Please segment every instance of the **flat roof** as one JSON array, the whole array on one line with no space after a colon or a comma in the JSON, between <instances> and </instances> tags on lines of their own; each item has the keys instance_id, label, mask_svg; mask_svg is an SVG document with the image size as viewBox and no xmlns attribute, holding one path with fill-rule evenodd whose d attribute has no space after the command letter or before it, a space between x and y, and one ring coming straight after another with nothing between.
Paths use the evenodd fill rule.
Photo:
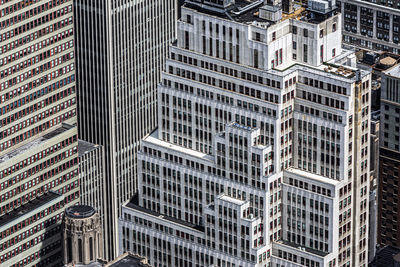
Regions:
<instances>
[{"instance_id":1,"label":"flat roof","mask_svg":"<svg viewBox=\"0 0 400 267\"><path fill-rule=\"evenodd\" d=\"M147 209L138 205L138 195L136 195L124 206L126 207L146 213L153 216L158 217L161 219L167 220L174 223L180 224L198 231L204 231L204 227L199 225L197 225L172 217Z\"/></svg>"},{"instance_id":2,"label":"flat roof","mask_svg":"<svg viewBox=\"0 0 400 267\"><path fill-rule=\"evenodd\" d=\"M329 178L319 175L309 172L304 171L299 169L291 168L288 169L283 172L290 173L292 173L306 178L311 179L315 181L324 183L325 184L330 184L334 186L338 185L340 182L340 181L333 179Z\"/></svg>"},{"instance_id":3,"label":"flat roof","mask_svg":"<svg viewBox=\"0 0 400 267\"><path fill-rule=\"evenodd\" d=\"M221 195L223 196L219 196L218 198L225 201L230 202L237 205L242 205L246 203L245 201L234 198L231 197L226 195Z\"/></svg>"},{"instance_id":4,"label":"flat roof","mask_svg":"<svg viewBox=\"0 0 400 267\"><path fill-rule=\"evenodd\" d=\"M382 248L377 251L374 259L373 260L370 264L371 267L394 267L394 257L398 255L400 252L400 248L388 245Z\"/></svg>"},{"instance_id":5,"label":"flat roof","mask_svg":"<svg viewBox=\"0 0 400 267\"><path fill-rule=\"evenodd\" d=\"M323 257L327 256L329 254L328 252L324 252L319 250L314 250L316 249L306 247L302 247L298 244L282 240L278 240L276 243L280 245L284 245L292 248L293 249L311 254L314 254L318 256ZM301 247L301 249L298 248Z\"/></svg>"},{"instance_id":6,"label":"flat roof","mask_svg":"<svg viewBox=\"0 0 400 267\"><path fill-rule=\"evenodd\" d=\"M264 1L260 0L236 0L235 3L229 6L225 9L222 7L218 7L202 3L198 4L189 1L184 3L183 7L189 8L201 13L207 14L213 16L218 17L229 20L243 23L247 23L256 21L259 22L271 22L267 20L259 17L258 14L259 8L263 5Z\"/></svg>"},{"instance_id":7,"label":"flat roof","mask_svg":"<svg viewBox=\"0 0 400 267\"><path fill-rule=\"evenodd\" d=\"M159 146L170 149L187 154L189 156L195 157L210 161L214 161L214 157L211 155L206 154L198 151L183 147L166 142L160 139L158 139L158 129L156 129L156 130L142 140L145 142L151 143L156 145Z\"/></svg>"},{"instance_id":8,"label":"flat roof","mask_svg":"<svg viewBox=\"0 0 400 267\"><path fill-rule=\"evenodd\" d=\"M39 146L50 139L71 129L73 126L62 124L62 126L58 128L54 129L54 130L27 143L7 153L0 157L0 163L3 163L9 160L34 148Z\"/></svg>"},{"instance_id":9,"label":"flat roof","mask_svg":"<svg viewBox=\"0 0 400 267\"><path fill-rule=\"evenodd\" d=\"M36 198L4 215L0 217L0 228L3 227L9 223L19 219L20 218L26 215L31 213L32 215L38 212L41 208L41 207L46 205L54 200L58 198L62 198L61 201L63 198L63 196L54 192L47 192L47 193Z\"/></svg>"},{"instance_id":10,"label":"flat roof","mask_svg":"<svg viewBox=\"0 0 400 267\"><path fill-rule=\"evenodd\" d=\"M400 78L400 64L394 66L393 67L386 71L384 72L388 75L398 78Z\"/></svg>"},{"instance_id":11,"label":"flat roof","mask_svg":"<svg viewBox=\"0 0 400 267\"><path fill-rule=\"evenodd\" d=\"M90 152L98 148L100 146L96 144L95 144L79 139L78 142L78 155L81 156L86 153Z\"/></svg>"}]
</instances>

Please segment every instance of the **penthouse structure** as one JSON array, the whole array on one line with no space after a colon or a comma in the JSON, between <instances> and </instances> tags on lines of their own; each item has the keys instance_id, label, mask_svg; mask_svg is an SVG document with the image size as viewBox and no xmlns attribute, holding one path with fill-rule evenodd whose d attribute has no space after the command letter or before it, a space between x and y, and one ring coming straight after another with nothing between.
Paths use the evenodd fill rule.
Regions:
<instances>
[{"instance_id":1,"label":"penthouse structure","mask_svg":"<svg viewBox=\"0 0 400 267\"><path fill-rule=\"evenodd\" d=\"M79 199L77 137L76 122L76 106L72 0L48 1L16 1L2 0L0 7L0 249L0 266L53 266L61 264L61 223L63 208L75 204Z\"/></svg>"},{"instance_id":2,"label":"penthouse structure","mask_svg":"<svg viewBox=\"0 0 400 267\"><path fill-rule=\"evenodd\" d=\"M341 48L342 20L334 1L309 1L307 10L288 3L284 11L266 1L192 1L185 2L178 25L178 40L172 44L158 91L158 129L144 138L138 157L139 174L137 195L124 205L119 223L120 235L120 254L127 251L144 256L155 266L325 266L368 266L368 215L369 175L370 73L356 69L354 54Z\"/></svg>"}]
</instances>

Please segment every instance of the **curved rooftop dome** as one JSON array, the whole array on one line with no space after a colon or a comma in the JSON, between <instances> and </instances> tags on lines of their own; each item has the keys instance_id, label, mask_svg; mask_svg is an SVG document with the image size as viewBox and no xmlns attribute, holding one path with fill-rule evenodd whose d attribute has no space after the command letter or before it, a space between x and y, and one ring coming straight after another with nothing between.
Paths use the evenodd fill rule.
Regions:
<instances>
[{"instance_id":1,"label":"curved rooftop dome","mask_svg":"<svg viewBox=\"0 0 400 267\"><path fill-rule=\"evenodd\" d=\"M81 219L90 217L96 213L95 209L93 207L85 205L76 205L74 206L68 207L65 212L68 217L73 218Z\"/></svg>"}]
</instances>

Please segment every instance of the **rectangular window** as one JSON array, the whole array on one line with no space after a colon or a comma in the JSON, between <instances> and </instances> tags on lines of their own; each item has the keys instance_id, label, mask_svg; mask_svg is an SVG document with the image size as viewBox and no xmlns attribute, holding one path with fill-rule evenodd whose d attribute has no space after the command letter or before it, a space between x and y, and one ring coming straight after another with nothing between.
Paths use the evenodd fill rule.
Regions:
<instances>
[{"instance_id":1,"label":"rectangular window","mask_svg":"<svg viewBox=\"0 0 400 267\"><path fill-rule=\"evenodd\" d=\"M322 44L320 47L320 58L321 62L325 61L323 60L324 48Z\"/></svg>"},{"instance_id":2,"label":"rectangular window","mask_svg":"<svg viewBox=\"0 0 400 267\"><path fill-rule=\"evenodd\" d=\"M303 61L306 62L308 61L308 46L305 44L304 43L303 50Z\"/></svg>"},{"instance_id":3,"label":"rectangular window","mask_svg":"<svg viewBox=\"0 0 400 267\"><path fill-rule=\"evenodd\" d=\"M254 67L257 68L259 67L258 56L258 50L256 49L254 49Z\"/></svg>"}]
</instances>

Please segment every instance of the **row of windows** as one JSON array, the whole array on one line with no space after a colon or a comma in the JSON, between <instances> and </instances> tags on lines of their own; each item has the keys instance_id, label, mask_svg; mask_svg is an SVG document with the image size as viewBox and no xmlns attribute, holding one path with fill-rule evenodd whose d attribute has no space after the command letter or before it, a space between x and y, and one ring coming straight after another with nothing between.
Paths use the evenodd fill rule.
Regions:
<instances>
[{"instance_id":1,"label":"row of windows","mask_svg":"<svg viewBox=\"0 0 400 267\"><path fill-rule=\"evenodd\" d=\"M320 186L317 186L313 184L312 183L310 187L309 184L309 183L298 180L297 179L289 178L289 184L293 186L301 188L307 190L311 190L312 192L316 192L316 193L331 197L331 190Z\"/></svg>"},{"instance_id":2,"label":"row of windows","mask_svg":"<svg viewBox=\"0 0 400 267\"><path fill-rule=\"evenodd\" d=\"M29 115L46 107L58 101L67 97L71 96L71 90L70 88L59 92L43 100L23 109L18 112L14 113L0 121L0 129L16 121L19 123L11 127L0 132L0 140L30 125L62 110L66 109L72 105L74 105L76 101L75 97L69 99L64 102L59 103L57 106L51 108L44 111L43 112L24 121L21 121L21 119L25 118ZM35 92L4 107L0 111L0 115L3 111L6 113L12 110L23 106L36 99L36 97L40 97L39 90L37 95ZM43 93L47 93L47 87L46 91L42 90Z\"/></svg>"},{"instance_id":3,"label":"row of windows","mask_svg":"<svg viewBox=\"0 0 400 267\"><path fill-rule=\"evenodd\" d=\"M7 92L6 94L1 96L1 103L7 100L13 96L13 97L22 93L25 91L31 90L44 84L47 82L55 79L55 74L54 72L53 73L41 77L20 87L15 89L11 92ZM52 86L53 90L73 82L74 80L75 82L75 75L73 74L59 81L58 81L47 87L50 91L50 87ZM6 88L2 87L1 89L2 91ZM42 89L46 89L46 86L45 88Z\"/></svg>"},{"instance_id":4,"label":"row of windows","mask_svg":"<svg viewBox=\"0 0 400 267\"><path fill-rule=\"evenodd\" d=\"M311 108L308 106L300 105L300 112L305 112L303 113L314 115L328 120L337 122L342 123L343 119L342 116L338 116L338 115L323 111L321 117L320 112L321 114L320 110L312 108Z\"/></svg>"},{"instance_id":5,"label":"row of windows","mask_svg":"<svg viewBox=\"0 0 400 267\"><path fill-rule=\"evenodd\" d=\"M57 241L43 248L38 251L27 257L15 264L9 267L18 267L25 266L30 263L36 261L40 261L34 266L37 267L44 267L51 266L56 262L60 262L63 256L61 249L62 248L61 241L62 240L57 240ZM60 251L56 253L52 253L56 250ZM47 256L48 254L52 254L51 256Z\"/></svg>"},{"instance_id":6,"label":"row of windows","mask_svg":"<svg viewBox=\"0 0 400 267\"><path fill-rule=\"evenodd\" d=\"M22 73L15 77L1 84L4 85L4 89L2 87L2 90L7 89L9 86L13 86L27 79L29 79L38 75L48 70L52 69L56 66L67 62L73 59L73 54L71 53L66 55L65 55L55 60L58 60L57 64L54 64L54 61L46 63L42 65L35 68L33 68L28 71L24 73ZM50 74L48 74L48 78L55 78L62 75L74 70L74 63L71 63L54 71Z\"/></svg>"},{"instance_id":7,"label":"row of windows","mask_svg":"<svg viewBox=\"0 0 400 267\"><path fill-rule=\"evenodd\" d=\"M55 23L43 29L37 31L26 36L24 36L16 40L11 42L7 42L4 46L0 46L0 55L7 52L24 45L37 39L47 35L50 33L54 32L69 25L72 25L73 21L72 17L66 19L58 21ZM68 30L57 34L52 37L56 37L59 39L63 39L73 34L73 31L69 30ZM41 43L37 44L38 45Z\"/></svg>"},{"instance_id":8,"label":"row of windows","mask_svg":"<svg viewBox=\"0 0 400 267\"><path fill-rule=\"evenodd\" d=\"M72 40L60 45L54 49L48 50L39 54L20 63L10 67L0 72L0 77L5 78L8 76L23 70L27 68L34 69L33 65L40 62L53 57L57 54L63 51L73 47L73 42ZM36 67L43 71L53 68L65 62L74 57L74 53L70 52L52 60L40 66Z\"/></svg>"},{"instance_id":9,"label":"row of windows","mask_svg":"<svg viewBox=\"0 0 400 267\"><path fill-rule=\"evenodd\" d=\"M61 180L63 179L57 179L43 185L35 190L32 191L18 198L14 197L12 202L6 203L2 206L1 205L0 214L8 213L12 210L17 208L23 204L37 197L46 193L57 186L61 183L67 179ZM51 170L51 176L49 175L45 177L40 179L41 182L52 176L56 175L77 165L77 158L61 165L56 168ZM69 184L68 184L56 191L59 193L64 193L68 192L73 189L79 187L79 183L77 179ZM22 186L21 192L24 192L26 186Z\"/></svg>"},{"instance_id":10,"label":"row of windows","mask_svg":"<svg viewBox=\"0 0 400 267\"><path fill-rule=\"evenodd\" d=\"M66 109L69 107L74 106L75 102L75 98L68 100L42 112L35 116L28 119L24 121L19 120L19 115L18 113L7 118L7 121L11 121L8 119L11 117L17 121L20 121L20 123L7 129L0 133L0 140L9 136L12 136L25 128L33 125ZM40 109L40 102L38 106L37 104L33 105L35 109L31 107L30 112L26 112L29 114L35 111L37 105ZM53 125L53 121L50 121L50 127L54 126ZM55 97L49 97L51 102ZM26 117L28 116L21 116L21 119Z\"/></svg>"},{"instance_id":11,"label":"row of windows","mask_svg":"<svg viewBox=\"0 0 400 267\"><path fill-rule=\"evenodd\" d=\"M61 165L54 167L45 174L47 175L42 175L34 179L28 181L23 184L21 184L16 188L9 191L1 195L1 201L3 202L9 199L9 198L14 200L16 196L20 193L22 193L32 187L35 187L35 185L48 179L53 176L66 170L73 166L74 166L74 160L69 160L71 161L66 162ZM65 159L72 156L78 152L75 146L74 148L64 152L37 165L33 168L26 171L27 174L24 178L20 180L21 182L28 177L35 174L35 173L40 172L48 167L52 166ZM60 178L55 181L51 181L50 188L57 186L57 185L63 181ZM20 198L23 199L27 197L25 196ZM18 181L18 179L15 180Z\"/></svg>"},{"instance_id":12,"label":"row of windows","mask_svg":"<svg viewBox=\"0 0 400 267\"><path fill-rule=\"evenodd\" d=\"M34 4L35 3L39 2L41 0L22 0L9 6L5 8L1 9L0 17L6 16L13 13L23 9L25 7L27 7ZM10 2L15 0L1 0L1 3L2 5ZM54 5L56 1L57 0L53 0ZM51 5L51 0L50 3Z\"/></svg>"},{"instance_id":13,"label":"row of windows","mask_svg":"<svg viewBox=\"0 0 400 267\"><path fill-rule=\"evenodd\" d=\"M49 219L44 222L44 228L41 228L41 226L38 226L39 230L35 227L21 234L14 238L7 241L0 245L0 249L3 251L17 244L32 235L37 233L37 232L42 230L45 229L45 232L32 240L39 240L36 242L40 242L52 236L57 232L59 233L61 229L60 225L50 229L49 228L53 223L54 225L54 220L59 221L62 216L59 214ZM15 252L15 256L22 252L29 248L29 242L21 245L18 248Z\"/></svg>"},{"instance_id":14,"label":"row of windows","mask_svg":"<svg viewBox=\"0 0 400 267\"><path fill-rule=\"evenodd\" d=\"M30 30L38 27L41 25L46 23L51 20L56 19L64 15L64 13L66 14L72 12L72 5L70 5L70 8L61 9L53 12L44 16L41 16L38 18L29 22L18 27L13 27L13 29L0 35L0 42L4 42L8 39L12 38ZM58 20L62 23L59 25L63 25L65 22L68 26L68 23L72 23L72 16L70 19ZM39 33L40 34L45 31L42 29L38 31ZM46 27L46 30L49 31L49 27Z\"/></svg>"},{"instance_id":15,"label":"row of windows","mask_svg":"<svg viewBox=\"0 0 400 267\"><path fill-rule=\"evenodd\" d=\"M15 102L11 102L11 103L3 106L3 108L0 108L0 115L3 115L25 104L35 100L40 97L48 94L52 92L56 89L55 84L45 87L40 90L34 92L22 98L18 98ZM71 87L57 93L55 99L59 99L75 94L75 87ZM8 99L8 96L13 97L21 94L21 91L18 87L18 94L15 88L14 92L10 92L10 94L6 94ZM7 120L3 119L4 120L0 120L0 128L7 124ZM54 100L49 98L45 100L46 105ZM25 116L25 110L17 112L20 114L23 113L19 117ZM26 109L26 114L29 114L29 108ZM59 87L57 81L57 90ZM68 84L70 80L68 77ZM22 89L22 93L25 91ZM38 109L35 106L34 109Z\"/></svg>"},{"instance_id":16,"label":"row of windows","mask_svg":"<svg viewBox=\"0 0 400 267\"><path fill-rule=\"evenodd\" d=\"M51 37L35 43L28 47L20 50L2 58L0 58L0 66L6 65L8 64L42 49L48 46L52 45L58 41L60 41L69 37L73 35L73 29L68 29ZM65 48L69 42L69 47L73 47L73 41L71 44L71 40L59 45L52 48L47 51L51 55L57 54L61 51L65 50Z\"/></svg>"},{"instance_id":17,"label":"row of windows","mask_svg":"<svg viewBox=\"0 0 400 267\"><path fill-rule=\"evenodd\" d=\"M279 249L278 252L278 257L281 258L286 259L290 261L297 262L308 267L318 267L320 266L319 262L315 262L315 261L308 259L303 258L305 257L299 257L295 254L293 254L289 252L283 251Z\"/></svg>"},{"instance_id":18,"label":"row of windows","mask_svg":"<svg viewBox=\"0 0 400 267\"><path fill-rule=\"evenodd\" d=\"M65 2L70 1L68 0L62 0L64 1L60 1L54 2L55 5L53 6L51 1L35 7L23 13L21 13L3 21L0 25L0 30L2 30L8 27L30 18L31 17L35 16L55 7L55 6L63 4ZM72 11L72 5L65 7L65 10L59 10L56 12L62 12L61 14L62 16L64 12L67 13ZM49 21L49 15L45 16L41 17L46 17L45 22ZM52 14L50 14L50 21L52 18ZM35 26L38 25L37 23Z\"/></svg>"},{"instance_id":19,"label":"row of windows","mask_svg":"<svg viewBox=\"0 0 400 267\"><path fill-rule=\"evenodd\" d=\"M0 172L0 179L4 178L13 173L28 166L52 153L62 149L76 142L77 142L77 136L75 135L73 136L68 138L51 147L47 148L47 149L40 152L8 168L1 171ZM18 176L12 178L13 184L15 183L15 179L19 179L20 175L16 175ZM25 172L25 176L26 174L28 172ZM10 183L11 179L9 179ZM3 189L3 187L0 188Z\"/></svg>"},{"instance_id":20,"label":"row of windows","mask_svg":"<svg viewBox=\"0 0 400 267\"><path fill-rule=\"evenodd\" d=\"M53 205L45 210L43 210L35 214L30 217L19 223L15 224L9 228L1 232L0 233L0 240L4 239L13 234L19 232L19 231L53 212L58 210L63 207L63 203L62 201ZM40 224L34 226L34 227L24 233L28 236L28 231L31 236L33 232L35 232L39 231L43 229L47 226L51 219L50 219L45 222L43 222ZM24 234L20 233L20 237L24 238ZM6 243L3 243L3 247L4 245Z\"/></svg>"},{"instance_id":21,"label":"row of windows","mask_svg":"<svg viewBox=\"0 0 400 267\"><path fill-rule=\"evenodd\" d=\"M24 141L26 139L39 134L43 132L47 129L54 126L55 125L60 124L64 121L76 116L76 111L77 110L73 109L49 121L44 122L44 123L33 128L13 138L12 139L0 144L0 151L3 151L8 149L19 143Z\"/></svg>"},{"instance_id":22,"label":"row of windows","mask_svg":"<svg viewBox=\"0 0 400 267\"><path fill-rule=\"evenodd\" d=\"M313 209L314 207L317 211L318 209L321 211L329 212L329 205L330 204L311 199L309 199L309 207ZM299 195L294 194L296 193L287 192L287 200L290 201L306 206L307 205L307 201L306 197ZM315 220L318 222L318 219Z\"/></svg>"},{"instance_id":23,"label":"row of windows","mask_svg":"<svg viewBox=\"0 0 400 267\"><path fill-rule=\"evenodd\" d=\"M212 63L205 61L200 61L200 64L198 64L198 59L194 58L183 56L179 54L171 53L171 58L180 62L203 68L224 74L229 75L233 77L238 78L260 84L269 86L274 88L281 89L281 82L273 79L267 78L253 74L242 71L238 71L235 69ZM295 84L295 78L294 81Z\"/></svg>"}]
</instances>

